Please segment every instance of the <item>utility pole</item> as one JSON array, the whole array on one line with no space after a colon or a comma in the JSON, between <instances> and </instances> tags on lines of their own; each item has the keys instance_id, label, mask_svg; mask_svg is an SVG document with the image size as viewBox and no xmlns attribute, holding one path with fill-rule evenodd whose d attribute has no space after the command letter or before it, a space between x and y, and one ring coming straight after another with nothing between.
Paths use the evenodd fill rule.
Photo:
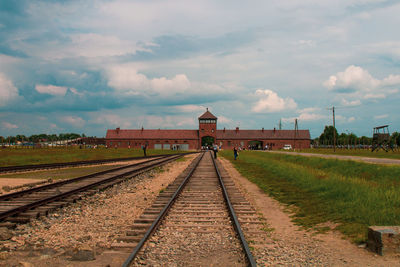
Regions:
<instances>
[{"instance_id":1,"label":"utility pole","mask_svg":"<svg viewBox=\"0 0 400 267\"><path fill-rule=\"evenodd\" d=\"M293 145L294 146L293 149L297 148L296 147L296 139L298 132L298 121L296 117L295 122L294 136Z\"/></svg>"},{"instance_id":2,"label":"utility pole","mask_svg":"<svg viewBox=\"0 0 400 267\"><path fill-rule=\"evenodd\" d=\"M335 107L333 106L332 108L328 108L332 110L333 120L333 128L334 126L333 133L333 149L335 153L336 149L336 134L335 119Z\"/></svg>"}]
</instances>

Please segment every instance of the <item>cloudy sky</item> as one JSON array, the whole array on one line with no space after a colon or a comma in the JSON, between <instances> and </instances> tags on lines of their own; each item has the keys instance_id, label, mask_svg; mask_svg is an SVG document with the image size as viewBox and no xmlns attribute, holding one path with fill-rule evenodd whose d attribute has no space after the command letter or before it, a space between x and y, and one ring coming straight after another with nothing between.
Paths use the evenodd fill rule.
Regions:
<instances>
[{"instance_id":1,"label":"cloudy sky","mask_svg":"<svg viewBox=\"0 0 400 267\"><path fill-rule=\"evenodd\" d=\"M390 131L400 131L400 33L400 2L395 0L302 0L232 1L147 1L77 0L66 1L2 0L0 4L0 135L72 132L95 136L104 136L107 128L133 128L196 129L198 116L208 107L218 118L219 128L272 129L282 120L283 129L294 129L294 118L298 119L300 129L309 129L313 138L319 136L325 125L332 124L332 114L328 107L336 106L336 123L338 131L371 136L373 126L390 124Z\"/></svg>"}]
</instances>

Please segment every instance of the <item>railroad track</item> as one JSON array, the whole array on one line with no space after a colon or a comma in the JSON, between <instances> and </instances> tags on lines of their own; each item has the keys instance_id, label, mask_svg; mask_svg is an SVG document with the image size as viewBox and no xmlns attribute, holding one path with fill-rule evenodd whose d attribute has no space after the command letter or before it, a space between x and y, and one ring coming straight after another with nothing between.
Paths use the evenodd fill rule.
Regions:
<instances>
[{"instance_id":1,"label":"railroad track","mask_svg":"<svg viewBox=\"0 0 400 267\"><path fill-rule=\"evenodd\" d=\"M153 158L162 157L166 155L151 155L153 156L141 157L116 158L112 159L95 160L81 161L67 162L59 163L39 164L31 165L9 166L0 167L0 174L5 173L23 172L27 171L40 170L52 169L61 168L81 166L94 165L109 163L123 161L137 160ZM186 154L188 153L183 153ZM177 155L179 154L174 154Z\"/></svg>"},{"instance_id":2,"label":"railroad track","mask_svg":"<svg viewBox=\"0 0 400 267\"><path fill-rule=\"evenodd\" d=\"M247 228L246 238L250 238L261 231L251 231L259 228L259 220L256 212L236 188L233 182L223 169L221 176L221 167L208 152L202 154L192 162L190 166L171 184L158 197L150 208L146 209L139 219L135 220L129 231L124 236L120 236L111 247L115 249L134 249L123 266L139 265L144 264L150 265L154 264L167 265L171 261L179 265L197 265L196 256L201 255L202 259L216 259L217 265L233 266L256 265L241 227ZM218 262L220 257L225 254L230 256L223 261ZM199 265L211 265L210 261ZM183 261L181 256L186 257L187 262Z\"/></svg>"},{"instance_id":3,"label":"railroad track","mask_svg":"<svg viewBox=\"0 0 400 267\"><path fill-rule=\"evenodd\" d=\"M121 182L127 179L138 175L151 169L165 164L183 156L183 154L177 155L169 155L157 158L152 158L147 161L116 168L111 170L104 171L93 174L54 183L0 196L0 226L13 227L17 223L24 223L29 222L32 218L36 218L42 215L46 215L49 211L66 205L79 199L84 195L97 192L97 191Z\"/></svg>"}]
</instances>

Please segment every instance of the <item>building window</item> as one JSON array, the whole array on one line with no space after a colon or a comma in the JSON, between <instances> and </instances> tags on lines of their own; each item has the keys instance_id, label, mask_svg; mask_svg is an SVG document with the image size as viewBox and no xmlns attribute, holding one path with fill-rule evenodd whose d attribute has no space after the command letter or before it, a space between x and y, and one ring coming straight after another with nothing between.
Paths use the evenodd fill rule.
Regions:
<instances>
[{"instance_id":1,"label":"building window","mask_svg":"<svg viewBox=\"0 0 400 267\"><path fill-rule=\"evenodd\" d=\"M213 134L214 130L214 129L211 130Z\"/></svg>"},{"instance_id":2,"label":"building window","mask_svg":"<svg viewBox=\"0 0 400 267\"><path fill-rule=\"evenodd\" d=\"M109 145L112 146L112 142L110 140Z\"/></svg>"}]
</instances>

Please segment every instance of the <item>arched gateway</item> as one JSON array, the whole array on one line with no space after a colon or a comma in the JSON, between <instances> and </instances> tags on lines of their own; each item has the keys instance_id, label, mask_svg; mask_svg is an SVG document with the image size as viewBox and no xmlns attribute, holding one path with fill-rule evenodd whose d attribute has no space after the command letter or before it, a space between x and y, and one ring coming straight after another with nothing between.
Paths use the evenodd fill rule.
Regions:
<instances>
[{"instance_id":1,"label":"arched gateway","mask_svg":"<svg viewBox=\"0 0 400 267\"><path fill-rule=\"evenodd\" d=\"M208 110L198 118L199 124L198 130L143 129L132 129L126 130L118 128L107 130L106 139L106 146L114 148L131 148L140 149L143 144L148 144L148 149L171 149L178 148L182 150L192 150L201 149L201 145L206 145L216 144L223 149L233 149L234 146L248 149L252 145L258 149L263 148L266 144L271 149L281 149L284 145L289 144L294 148L310 148L310 135L309 130L264 130L264 128L256 130L242 130L238 128L231 130L225 129L217 130L217 118Z\"/></svg>"},{"instance_id":2,"label":"arched gateway","mask_svg":"<svg viewBox=\"0 0 400 267\"><path fill-rule=\"evenodd\" d=\"M212 113L208 111L207 107L207 111L197 119L199 120L199 149L201 148L200 146L211 145L212 145L216 142L217 136L216 134L217 130L217 117L215 117ZM213 142L210 144L208 143L211 141Z\"/></svg>"}]
</instances>

